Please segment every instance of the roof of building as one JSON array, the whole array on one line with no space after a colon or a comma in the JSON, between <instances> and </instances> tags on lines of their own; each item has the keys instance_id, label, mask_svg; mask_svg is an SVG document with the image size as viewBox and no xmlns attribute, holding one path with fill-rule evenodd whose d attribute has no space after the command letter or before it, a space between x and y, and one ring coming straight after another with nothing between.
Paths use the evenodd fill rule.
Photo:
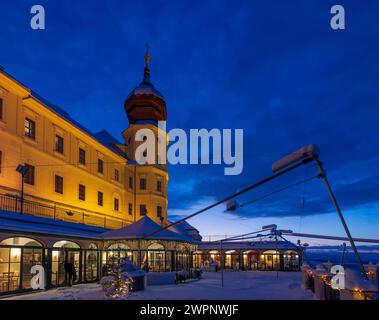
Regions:
<instances>
[{"instance_id":1,"label":"roof of building","mask_svg":"<svg viewBox=\"0 0 379 320\"><path fill-rule=\"evenodd\" d=\"M120 229L108 231L100 235L101 238L106 239L141 239L152 233L161 229L162 227L147 216L145 216L136 222ZM147 239L162 240L172 240L183 241L187 242L196 243L197 241L181 233L176 232L166 229L160 232L148 237Z\"/></svg>"},{"instance_id":2,"label":"roof of building","mask_svg":"<svg viewBox=\"0 0 379 320\"><path fill-rule=\"evenodd\" d=\"M108 149L114 153L120 156L125 157L124 153L114 145L117 144L122 144L118 140L105 130L103 130L97 133L93 133L87 128L82 125L70 116L70 114L40 95L36 92L27 86L16 79L11 75L4 70L4 68L0 68L0 71L8 77L30 92L31 97L37 100L41 103L47 108L80 130L94 139ZM103 138L104 131L107 134L108 138L106 139Z\"/></svg>"},{"instance_id":3,"label":"roof of building","mask_svg":"<svg viewBox=\"0 0 379 320\"><path fill-rule=\"evenodd\" d=\"M300 250L297 246L288 241L234 241L234 242L231 241L227 242L223 242L222 245L223 250L271 250ZM198 245L198 250L220 250L220 242L214 241L216 242L203 242Z\"/></svg>"},{"instance_id":4,"label":"roof of building","mask_svg":"<svg viewBox=\"0 0 379 320\"><path fill-rule=\"evenodd\" d=\"M96 239L100 234L109 229L76 223L50 219L50 218L35 217L35 216L17 214L13 212L4 211L0 211L0 231L8 231L13 233L17 232L22 233L26 233L57 236L83 238L91 238Z\"/></svg>"}]
</instances>

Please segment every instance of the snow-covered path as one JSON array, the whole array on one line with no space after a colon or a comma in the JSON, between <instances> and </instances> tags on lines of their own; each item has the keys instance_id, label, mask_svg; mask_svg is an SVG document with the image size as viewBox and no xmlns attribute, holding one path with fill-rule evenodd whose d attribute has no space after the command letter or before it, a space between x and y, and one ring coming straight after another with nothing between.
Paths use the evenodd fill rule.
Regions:
<instances>
[{"instance_id":1,"label":"snow-covered path","mask_svg":"<svg viewBox=\"0 0 379 320\"><path fill-rule=\"evenodd\" d=\"M305 290L301 288L301 273L279 272L279 278L275 272L268 272L251 271L247 272L224 272L224 288L221 287L221 273L204 273L202 280L175 285L171 285L149 286L143 291L136 292L131 294L128 299L135 300L198 300L231 300L236 299L249 300L259 299L263 300L268 299L308 300L313 299L313 293ZM69 288L60 288L47 291L9 298L12 299L65 300L93 300L106 299L98 284L82 284Z\"/></svg>"}]
</instances>

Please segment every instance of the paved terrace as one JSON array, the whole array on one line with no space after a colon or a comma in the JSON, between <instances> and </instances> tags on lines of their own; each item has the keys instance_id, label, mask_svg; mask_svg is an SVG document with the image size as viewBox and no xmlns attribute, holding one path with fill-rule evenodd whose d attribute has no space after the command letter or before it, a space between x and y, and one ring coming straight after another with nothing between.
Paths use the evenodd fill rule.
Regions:
<instances>
[{"instance_id":1,"label":"paved terrace","mask_svg":"<svg viewBox=\"0 0 379 320\"><path fill-rule=\"evenodd\" d=\"M221 272L216 273L208 272L203 274L203 279L199 281L194 281L176 285L149 286L146 290L132 293L128 299L135 300L207 300L215 299L224 300L240 299L245 300L309 300L313 299L313 293L302 289L301 284L301 272L279 272L277 277L277 272L244 271L246 272L224 272L224 288L221 287ZM107 299L104 295L99 284L83 284L68 288L59 288L37 293L15 296L9 299L38 300L100 300Z\"/></svg>"}]
</instances>

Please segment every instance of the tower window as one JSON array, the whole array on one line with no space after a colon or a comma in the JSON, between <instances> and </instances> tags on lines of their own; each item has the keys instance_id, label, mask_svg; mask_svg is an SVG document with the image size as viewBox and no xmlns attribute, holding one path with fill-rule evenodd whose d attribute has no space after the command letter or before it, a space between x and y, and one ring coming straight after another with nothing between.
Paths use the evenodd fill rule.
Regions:
<instances>
[{"instance_id":1,"label":"tower window","mask_svg":"<svg viewBox=\"0 0 379 320\"><path fill-rule=\"evenodd\" d=\"M83 165L87 164L86 163L86 151L84 149L80 148L79 149L79 163Z\"/></svg>"},{"instance_id":2,"label":"tower window","mask_svg":"<svg viewBox=\"0 0 379 320\"><path fill-rule=\"evenodd\" d=\"M61 194L63 194L63 177L59 176L60 175L55 175L55 192Z\"/></svg>"},{"instance_id":3,"label":"tower window","mask_svg":"<svg viewBox=\"0 0 379 320\"><path fill-rule=\"evenodd\" d=\"M161 206L157 206L157 217L162 218L163 217L162 214L162 207Z\"/></svg>"},{"instance_id":4,"label":"tower window","mask_svg":"<svg viewBox=\"0 0 379 320\"><path fill-rule=\"evenodd\" d=\"M162 192L162 181L157 181L157 192Z\"/></svg>"},{"instance_id":5,"label":"tower window","mask_svg":"<svg viewBox=\"0 0 379 320\"><path fill-rule=\"evenodd\" d=\"M25 168L26 166L28 170L25 176L24 177L24 181L26 184L33 185L35 184L35 167L31 165L27 164L25 164Z\"/></svg>"},{"instance_id":6,"label":"tower window","mask_svg":"<svg viewBox=\"0 0 379 320\"><path fill-rule=\"evenodd\" d=\"M103 174L104 170L104 163L102 159L98 159L98 173L99 173Z\"/></svg>"},{"instance_id":7,"label":"tower window","mask_svg":"<svg viewBox=\"0 0 379 320\"><path fill-rule=\"evenodd\" d=\"M98 191L98 201L97 201L99 206L103 206L103 192Z\"/></svg>"},{"instance_id":8,"label":"tower window","mask_svg":"<svg viewBox=\"0 0 379 320\"><path fill-rule=\"evenodd\" d=\"M25 136L29 137L31 139L35 140L36 134L36 125L34 121L28 118L25 118L24 125L24 132Z\"/></svg>"},{"instance_id":9,"label":"tower window","mask_svg":"<svg viewBox=\"0 0 379 320\"><path fill-rule=\"evenodd\" d=\"M79 200L85 201L86 195L86 187L84 185L80 184L79 185L79 194L78 196Z\"/></svg>"},{"instance_id":10,"label":"tower window","mask_svg":"<svg viewBox=\"0 0 379 320\"><path fill-rule=\"evenodd\" d=\"M145 204L141 204L140 207L140 216L145 216L147 213L146 205Z\"/></svg>"},{"instance_id":11,"label":"tower window","mask_svg":"<svg viewBox=\"0 0 379 320\"><path fill-rule=\"evenodd\" d=\"M64 141L63 137L62 137L58 135L56 135L55 138L55 151L61 154L65 153L64 152Z\"/></svg>"},{"instance_id":12,"label":"tower window","mask_svg":"<svg viewBox=\"0 0 379 320\"><path fill-rule=\"evenodd\" d=\"M115 181L117 181L118 182L120 177L119 176L119 171L120 170L116 169L114 171L114 177Z\"/></svg>"},{"instance_id":13,"label":"tower window","mask_svg":"<svg viewBox=\"0 0 379 320\"><path fill-rule=\"evenodd\" d=\"M140 189L142 190L146 190L146 179L145 178L141 178L140 181Z\"/></svg>"},{"instance_id":14,"label":"tower window","mask_svg":"<svg viewBox=\"0 0 379 320\"><path fill-rule=\"evenodd\" d=\"M133 207L132 203L129 203L128 206L128 214L131 215L133 214Z\"/></svg>"},{"instance_id":15,"label":"tower window","mask_svg":"<svg viewBox=\"0 0 379 320\"><path fill-rule=\"evenodd\" d=\"M120 199L116 198L114 200L114 209L115 211L119 211L119 200Z\"/></svg>"}]
</instances>

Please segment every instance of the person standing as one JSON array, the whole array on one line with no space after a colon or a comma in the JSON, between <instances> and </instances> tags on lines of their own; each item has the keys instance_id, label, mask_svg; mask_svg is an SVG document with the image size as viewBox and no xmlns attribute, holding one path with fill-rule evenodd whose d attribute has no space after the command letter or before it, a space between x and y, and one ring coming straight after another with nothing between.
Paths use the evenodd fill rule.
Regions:
<instances>
[{"instance_id":1,"label":"person standing","mask_svg":"<svg viewBox=\"0 0 379 320\"><path fill-rule=\"evenodd\" d=\"M64 265L66 281L68 286L71 287L73 282L77 281L76 280L77 275L76 274L76 270L74 264L71 262L66 261Z\"/></svg>"}]
</instances>

